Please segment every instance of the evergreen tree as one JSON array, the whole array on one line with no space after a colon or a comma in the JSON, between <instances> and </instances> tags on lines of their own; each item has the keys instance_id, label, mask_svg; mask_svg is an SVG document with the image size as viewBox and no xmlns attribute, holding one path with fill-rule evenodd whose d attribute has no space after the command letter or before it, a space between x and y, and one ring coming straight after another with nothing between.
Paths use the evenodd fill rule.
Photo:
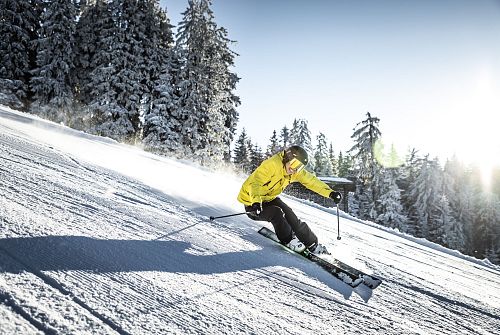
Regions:
<instances>
[{"instance_id":1,"label":"evergreen tree","mask_svg":"<svg viewBox=\"0 0 500 335\"><path fill-rule=\"evenodd\" d=\"M313 152L313 148L311 140L311 133L308 128L308 122L303 119L295 119L292 127L290 133L290 144L294 145L298 145L304 148L309 153Z\"/></svg>"},{"instance_id":2,"label":"evergreen tree","mask_svg":"<svg viewBox=\"0 0 500 335\"><path fill-rule=\"evenodd\" d=\"M415 184L416 175L420 169L422 161L418 156L417 150L411 149L408 154L404 165L398 170L401 171L401 176L398 180L398 184L401 190L401 200L403 207L403 212L408 219L407 232L412 235L416 236L418 221L418 215L414 205L417 201L416 196L419 195L411 191L411 186Z\"/></svg>"},{"instance_id":3,"label":"evergreen tree","mask_svg":"<svg viewBox=\"0 0 500 335\"><path fill-rule=\"evenodd\" d=\"M116 73L110 79L115 92L115 103L123 108L124 114L120 116L127 125L127 132L122 140L128 142L134 142L139 138L142 125L140 119L141 112L144 107L142 100L147 98L149 92L146 83L151 79L146 74L148 65L150 67L151 59L150 48L146 47L152 43L148 38L148 31L151 27L146 20L153 15L147 12L153 9L145 5L149 0L114 0L117 2L116 6L121 14L117 17L120 36L119 34L114 50L114 56Z\"/></svg>"},{"instance_id":4,"label":"evergreen tree","mask_svg":"<svg viewBox=\"0 0 500 335\"><path fill-rule=\"evenodd\" d=\"M162 73L156 82L153 92L151 109L144 115L143 142L146 149L165 154L174 154L183 151L181 146L182 140L181 134L182 125L175 116L177 111L177 98L175 88L171 83L176 79L172 79L172 74L167 66Z\"/></svg>"},{"instance_id":5,"label":"evergreen tree","mask_svg":"<svg viewBox=\"0 0 500 335\"><path fill-rule=\"evenodd\" d=\"M370 184L370 188L372 196L373 201L367 206L368 212L368 218L372 219L372 220L376 221L378 217L382 212L382 207L381 209L379 205L379 201L381 196L381 190L383 190L384 176L383 171L383 167L376 162L373 172L373 177Z\"/></svg>"},{"instance_id":6,"label":"evergreen tree","mask_svg":"<svg viewBox=\"0 0 500 335\"><path fill-rule=\"evenodd\" d=\"M413 205L417 216L416 236L423 237L431 241L437 242L441 242L443 231L436 218L437 214L436 209L440 198L442 181L437 160L430 161L427 155L421 162L419 170L414 181L410 186L410 196L416 200Z\"/></svg>"},{"instance_id":7,"label":"evergreen tree","mask_svg":"<svg viewBox=\"0 0 500 335\"><path fill-rule=\"evenodd\" d=\"M339 172L338 166L338 162L335 156L332 143L330 143L328 154L328 159L332 168L331 175L337 175L337 177Z\"/></svg>"},{"instance_id":8,"label":"evergreen tree","mask_svg":"<svg viewBox=\"0 0 500 335\"><path fill-rule=\"evenodd\" d=\"M140 65L141 76L145 91L142 98L144 102L142 105L144 109L144 114L148 113L153 97L153 92L157 85L160 76L165 74L165 67L168 67L171 56L171 51L174 43L174 39L172 30L173 26L170 23L166 11L160 8L159 0L137 0L139 7L138 16L142 11L142 15L135 18L137 21L144 20L144 28L141 32L143 36L142 40L148 41L144 46L144 63Z\"/></svg>"},{"instance_id":9,"label":"evergreen tree","mask_svg":"<svg viewBox=\"0 0 500 335\"><path fill-rule=\"evenodd\" d=\"M274 129L273 134L270 139L270 144L268 145L266 154L267 156L271 156L283 149L279 143L279 142L276 131Z\"/></svg>"},{"instance_id":10,"label":"evergreen tree","mask_svg":"<svg viewBox=\"0 0 500 335\"><path fill-rule=\"evenodd\" d=\"M31 71L36 67L36 49L31 47L32 43L37 39L37 34L40 26L39 21L41 9L41 0L0 0L0 36L2 36L0 43L0 103L16 109L26 109L32 97L29 85L32 77Z\"/></svg>"},{"instance_id":11,"label":"evergreen tree","mask_svg":"<svg viewBox=\"0 0 500 335\"><path fill-rule=\"evenodd\" d=\"M337 162L338 166L338 171L337 173L339 177L345 177L343 178L350 176L353 169L352 163L352 159L349 154L345 155L340 150Z\"/></svg>"},{"instance_id":12,"label":"evergreen tree","mask_svg":"<svg viewBox=\"0 0 500 335\"><path fill-rule=\"evenodd\" d=\"M443 192L448 201L450 210L452 227L445 228L447 235L445 243L452 248L468 252L472 251L470 247L472 239L473 229L472 230L473 217L472 188L467 181L466 172L464 167L455 156L446 162L443 173Z\"/></svg>"},{"instance_id":13,"label":"evergreen tree","mask_svg":"<svg viewBox=\"0 0 500 335\"><path fill-rule=\"evenodd\" d=\"M353 154L357 180L356 191L353 198L358 202L359 213L355 213L364 219L371 217L376 217L376 213L373 212L374 201L377 197L376 191L373 183L378 167L373 152L373 148L376 141L382 134L378 128L379 119L367 113L367 119L357 124L351 137L355 142L354 146L348 151Z\"/></svg>"},{"instance_id":14,"label":"evergreen tree","mask_svg":"<svg viewBox=\"0 0 500 335\"><path fill-rule=\"evenodd\" d=\"M92 132L119 140L133 143L140 138L142 129L141 116L150 106L152 86L160 75L162 42L161 37L161 17L157 0L115 0L108 2L98 0L95 5L95 9L89 11L88 17L82 16L89 26L79 25L80 30L78 34L79 48L88 52L85 56L80 56L77 63L89 65L78 76L81 89L80 100L88 106ZM93 43L95 48L87 44ZM89 33L95 35L89 37Z\"/></svg>"},{"instance_id":15,"label":"evergreen tree","mask_svg":"<svg viewBox=\"0 0 500 335\"><path fill-rule=\"evenodd\" d=\"M250 172L255 170L263 161L264 160L264 156L262 152L262 149L256 144L252 145L250 145L250 158L249 167L248 171Z\"/></svg>"},{"instance_id":16,"label":"evergreen tree","mask_svg":"<svg viewBox=\"0 0 500 335\"><path fill-rule=\"evenodd\" d=\"M237 168L243 171L248 172L248 168L250 164L250 149L248 145L249 140L246 131L244 127L241 133L235 144L234 156L233 162Z\"/></svg>"},{"instance_id":17,"label":"evergreen tree","mask_svg":"<svg viewBox=\"0 0 500 335\"><path fill-rule=\"evenodd\" d=\"M216 52L220 54L219 58L219 62L217 67L221 85L221 89L219 93L219 108L224 117L224 127L223 140L224 160L229 163L230 159L230 146L233 140L239 118L239 114L236 109L241 103L240 98L235 94L236 86L240 79L235 72L231 72L231 68L234 67L234 60L237 54L231 50L230 51L229 45L236 42L229 39L227 30L220 26L217 31L218 36Z\"/></svg>"},{"instance_id":18,"label":"evergreen tree","mask_svg":"<svg viewBox=\"0 0 500 335\"><path fill-rule=\"evenodd\" d=\"M79 18L77 21L75 31L74 61L75 67L71 77L74 97L74 107L71 119L71 127L81 130L89 131L91 127L91 113L88 107L91 102L91 90L94 89L91 75L94 57L97 52L100 45L99 37L101 34L100 23L104 13L108 10L104 0L96 0L95 2L89 3L85 1L80 2L79 13Z\"/></svg>"},{"instance_id":19,"label":"evergreen tree","mask_svg":"<svg viewBox=\"0 0 500 335\"><path fill-rule=\"evenodd\" d=\"M500 221L500 203L498 198L495 194L487 192L482 192L478 200L475 222L476 231L475 236L475 249L478 253L481 256L485 255L490 246L496 247L498 244L498 224Z\"/></svg>"},{"instance_id":20,"label":"evergreen tree","mask_svg":"<svg viewBox=\"0 0 500 335\"><path fill-rule=\"evenodd\" d=\"M178 88L180 65L175 51L173 48L174 40L173 38L172 27L165 11L158 10L158 16L159 20L158 25L159 29L157 34L153 36L157 42L158 49L154 57L161 66L159 70L159 76L153 82L151 98L151 108L145 110L143 132L143 142L147 150L168 154L181 152L181 136L182 126L177 117L178 103ZM154 69L151 73L155 73Z\"/></svg>"},{"instance_id":21,"label":"evergreen tree","mask_svg":"<svg viewBox=\"0 0 500 335\"><path fill-rule=\"evenodd\" d=\"M401 195L400 190L396 182L397 176L397 169L393 168L386 168L381 170L382 180L380 187L380 198L376 201L378 202L379 214L377 218L377 222L387 227L395 228L402 232L407 232L407 219L403 212L403 207L401 204Z\"/></svg>"},{"instance_id":22,"label":"evergreen tree","mask_svg":"<svg viewBox=\"0 0 500 335\"><path fill-rule=\"evenodd\" d=\"M111 23L111 15L104 0L96 0L95 4L85 4L80 9L80 17L76 25L75 38L75 70L73 76L73 84L75 87L75 99L84 106L91 103L92 78L91 73L96 65L94 57L99 50L103 45L100 38L105 27L103 23L107 16Z\"/></svg>"},{"instance_id":23,"label":"evergreen tree","mask_svg":"<svg viewBox=\"0 0 500 335\"><path fill-rule=\"evenodd\" d=\"M229 145L237 120L237 114L234 108L240 101L232 92L239 78L228 70L233 64L234 53L227 48L230 42L225 29L216 27L214 16L210 8L211 0L189 0L187 9L183 14L183 19L179 26L177 45L182 63L180 78L179 119L182 125L182 142L187 154L204 163L209 164L221 161L229 149Z\"/></svg>"},{"instance_id":24,"label":"evergreen tree","mask_svg":"<svg viewBox=\"0 0 500 335\"><path fill-rule=\"evenodd\" d=\"M137 64L138 59L127 52L127 43L131 37L127 38L124 36L135 30L132 23L131 31L127 31L130 8L124 13L124 8L130 7L130 0L122 1L116 0L108 2L97 0L95 16L91 16L95 21L87 21L91 26L88 32L95 34L95 38L91 43L95 43L94 54L90 53L88 60L90 64L85 74L79 74L79 84L81 92L79 101L83 102L88 114L89 131L96 134L113 138L120 141L134 142L138 130L139 120L137 100L138 93L133 91L139 80ZM127 92L131 97L127 101Z\"/></svg>"},{"instance_id":25,"label":"evergreen tree","mask_svg":"<svg viewBox=\"0 0 500 335\"><path fill-rule=\"evenodd\" d=\"M289 136L290 145L299 145L298 135L299 127L299 120L295 119L293 120L292 126L289 132L290 135Z\"/></svg>"},{"instance_id":26,"label":"evergreen tree","mask_svg":"<svg viewBox=\"0 0 500 335\"><path fill-rule=\"evenodd\" d=\"M314 153L314 172L319 176L332 176L332 167L331 162L329 158L327 145L326 136L321 132L317 137L317 144Z\"/></svg>"},{"instance_id":27,"label":"evergreen tree","mask_svg":"<svg viewBox=\"0 0 500 335\"><path fill-rule=\"evenodd\" d=\"M54 0L46 3L47 6L43 12L40 19L41 23L36 44L37 55L36 60L37 67L33 70L34 75L31 79L31 85L35 100L31 108L32 112L46 118L59 122L69 123L73 104L72 73L75 67L74 62L74 51L75 45L74 38L76 27L76 21L77 9L72 1L62 0Z\"/></svg>"},{"instance_id":28,"label":"evergreen tree","mask_svg":"<svg viewBox=\"0 0 500 335\"><path fill-rule=\"evenodd\" d=\"M281 129L280 135L281 143L282 143L282 147L285 148L289 147L291 144L290 133L289 129L285 126Z\"/></svg>"},{"instance_id":29,"label":"evergreen tree","mask_svg":"<svg viewBox=\"0 0 500 335\"><path fill-rule=\"evenodd\" d=\"M443 240L443 244L450 248L462 251L464 251L465 239L462 227L460 223L456 221L452 215L448 200L444 192L440 197L436 207L437 211L436 220L436 225L443 228L442 229L444 232Z\"/></svg>"}]
</instances>

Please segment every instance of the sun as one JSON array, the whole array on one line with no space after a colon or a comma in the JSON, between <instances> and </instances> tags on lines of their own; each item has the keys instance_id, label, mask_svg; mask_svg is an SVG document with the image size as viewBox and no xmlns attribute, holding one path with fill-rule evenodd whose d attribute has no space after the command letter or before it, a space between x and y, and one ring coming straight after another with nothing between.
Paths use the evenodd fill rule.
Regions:
<instances>
[{"instance_id":1,"label":"sun","mask_svg":"<svg viewBox=\"0 0 500 335\"><path fill-rule=\"evenodd\" d=\"M477 143L475 150L471 149L467 151L463 151L459 157L461 156L464 163L474 168L477 172L480 179L481 185L484 191L490 191L494 182L494 170L500 166L500 147L496 148L492 145L488 145L483 143Z\"/></svg>"}]
</instances>

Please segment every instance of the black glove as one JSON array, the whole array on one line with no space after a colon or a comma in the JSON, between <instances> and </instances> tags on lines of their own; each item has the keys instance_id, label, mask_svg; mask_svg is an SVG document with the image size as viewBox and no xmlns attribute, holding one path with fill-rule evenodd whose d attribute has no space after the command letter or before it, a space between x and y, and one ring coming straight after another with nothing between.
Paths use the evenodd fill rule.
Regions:
<instances>
[{"instance_id":1,"label":"black glove","mask_svg":"<svg viewBox=\"0 0 500 335\"><path fill-rule=\"evenodd\" d=\"M260 214L262 211L262 204L260 203L254 203L251 205L252 213L253 211L256 215L260 215Z\"/></svg>"},{"instance_id":2,"label":"black glove","mask_svg":"<svg viewBox=\"0 0 500 335\"><path fill-rule=\"evenodd\" d=\"M329 196L334 202L336 204L340 203L342 199L342 196L340 192L336 191L332 191Z\"/></svg>"}]
</instances>

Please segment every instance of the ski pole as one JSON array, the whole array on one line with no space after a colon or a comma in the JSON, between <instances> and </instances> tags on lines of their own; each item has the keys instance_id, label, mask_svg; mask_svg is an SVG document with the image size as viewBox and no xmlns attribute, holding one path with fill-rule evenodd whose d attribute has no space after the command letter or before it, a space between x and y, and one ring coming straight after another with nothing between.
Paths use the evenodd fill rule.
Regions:
<instances>
[{"instance_id":1,"label":"ski pole","mask_svg":"<svg viewBox=\"0 0 500 335\"><path fill-rule=\"evenodd\" d=\"M251 213L249 212L240 212L242 213L238 213L227 215L215 217L214 216L210 216L210 220L212 221L216 219L224 218L229 217L241 215Z\"/></svg>"},{"instance_id":2,"label":"ski pole","mask_svg":"<svg viewBox=\"0 0 500 335\"><path fill-rule=\"evenodd\" d=\"M338 204L336 204L337 214L338 229L338 233L337 240L341 240L340 231L340 224L339 213L339 209Z\"/></svg>"}]
</instances>

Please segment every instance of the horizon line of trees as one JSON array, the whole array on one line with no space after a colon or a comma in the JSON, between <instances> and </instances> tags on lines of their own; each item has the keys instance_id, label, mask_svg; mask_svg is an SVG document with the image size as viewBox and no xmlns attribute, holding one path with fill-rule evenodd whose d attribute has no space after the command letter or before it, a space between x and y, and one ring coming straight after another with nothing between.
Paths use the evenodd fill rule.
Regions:
<instances>
[{"instance_id":1,"label":"horizon line of trees","mask_svg":"<svg viewBox=\"0 0 500 335\"><path fill-rule=\"evenodd\" d=\"M193 159L207 165L216 162L230 160L230 146L238 119L236 108L241 102L234 92L239 78L231 71L237 54L228 48L232 43L225 29L217 25L211 8L211 0L189 0L175 37L166 10L160 8L159 0L0 0L0 32L2 36L0 43L0 103L84 131L132 144L142 143L147 150Z\"/></svg>"},{"instance_id":2,"label":"horizon line of trees","mask_svg":"<svg viewBox=\"0 0 500 335\"><path fill-rule=\"evenodd\" d=\"M303 146L312 158L306 168L319 176L337 176L355 180L357 190L349 195L349 213L363 220L369 220L404 233L423 238L447 247L478 258L488 258L492 263L500 264L500 167L496 167L489 190L483 187L479 168L461 163L455 156L447 160L443 167L437 158L431 158L427 155L420 155L416 149L410 149L404 158L391 146L387 151L381 140L381 132L378 125L380 120L367 112L366 119L356 125L351 136L354 144L348 152L335 154L332 142L328 142L324 133L319 133L314 144L305 119L294 120L292 127L284 126L278 133L274 130L265 150L253 143L244 128L236 140L233 152L233 163L241 172L250 173L265 159L291 145L295 144Z\"/></svg>"}]
</instances>

